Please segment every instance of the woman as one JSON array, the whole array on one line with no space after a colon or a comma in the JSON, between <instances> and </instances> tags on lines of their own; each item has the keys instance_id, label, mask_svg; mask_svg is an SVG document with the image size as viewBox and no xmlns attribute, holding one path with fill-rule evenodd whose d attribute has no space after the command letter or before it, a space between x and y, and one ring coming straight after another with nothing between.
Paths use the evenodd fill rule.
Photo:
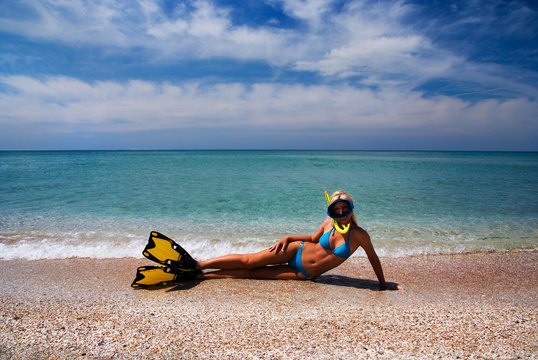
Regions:
<instances>
[{"instance_id":1,"label":"woman","mask_svg":"<svg viewBox=\"0 0 538 360\"><path fill-rule=\"evenodd\" d=\"M358 225L353 210L353 200L346 191L337 191L328 198L328 217L321 225L317 232L311 236L288 236L283 238L269 248L257 253L247 254L233 254L196 262L178 245L168 238L174 251L178 254L178 261L163 260L164 255L160 257L152 252L158 247L152 243L150 235L150 242L144 251L144 255L153 260L169 266L164 268L148 267L139 268L139 274L144 271L149 279L150 271L164 271L171 276L167 281L191 279L195 277L199 279L239 278L306 280L314 278L340 265L360 247L364 249L379 281L380 289L401 289L397 284L386 284L381 264L372 244L368 233ZM150 284L139 281L143 276L138 274L133 286ZM216 271L202 272L209 269L220 269Z\"/></svg>"}]
</instances>

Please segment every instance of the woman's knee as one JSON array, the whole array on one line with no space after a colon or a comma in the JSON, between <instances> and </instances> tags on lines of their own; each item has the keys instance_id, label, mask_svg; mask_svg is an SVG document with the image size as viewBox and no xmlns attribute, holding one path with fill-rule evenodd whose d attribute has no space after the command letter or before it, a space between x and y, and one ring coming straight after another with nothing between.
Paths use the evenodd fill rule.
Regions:
<instances>
[{"instance_id":1,"label":"woman's knee","mask_svg":"<svg viewBox=\"0 0 538 360\"><path fill-rule=\"evenodd\" d=\"M246 269L251 270L261 266L260 262L256 254L246 254L241 256L241 262L243 265L244 269Z\"/></svg>"},{"instance_id":2,"label":"woman's knee","mask_svg":"<svg viewBox=\"0 0 538 360\"><path fill-rule=\"evenodd\" d=\"M250 270L269 265L273 265L278 263L278 259L271 253L266 251L262 251L262 252L243 255L241 260L243 265L245 269L249 269Z\"/></svg>"},{"instance_id":3,"label":"woman's knee","mask_svg":"<svg viewBox=\"0 0 538 360\"><path fill-rule=\"evenodd\" d=\"M282 253L277 256L276 254L267 250L262 251L257 253L245 254L240 256L240 261L243 269L253 269L270 265L276 265L283 264L287 263L294 254L295 253L289 250L285 253Z\"/></svg>"}]
</instances>

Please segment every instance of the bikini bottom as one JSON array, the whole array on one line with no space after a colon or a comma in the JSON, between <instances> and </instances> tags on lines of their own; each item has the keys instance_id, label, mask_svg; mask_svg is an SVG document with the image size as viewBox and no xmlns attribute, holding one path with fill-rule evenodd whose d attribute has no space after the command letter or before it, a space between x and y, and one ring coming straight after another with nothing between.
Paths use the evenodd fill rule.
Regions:
<instances>
[{"instance_id":1,"label":"bikini bottom","mask_svg":"<svg viewBox=\"0 0 538 360\"><path fill-rule=\"evenodd\" d=\"M302 264L302 259L301 261L302 255L302 249L305 242L304 240L300 245L294 258L291 259L288 263L289 267L290 266L297 271L301 272L301 273L309 279L311 279L311 276L307 273Z\"/></svg>"}]
</instances>

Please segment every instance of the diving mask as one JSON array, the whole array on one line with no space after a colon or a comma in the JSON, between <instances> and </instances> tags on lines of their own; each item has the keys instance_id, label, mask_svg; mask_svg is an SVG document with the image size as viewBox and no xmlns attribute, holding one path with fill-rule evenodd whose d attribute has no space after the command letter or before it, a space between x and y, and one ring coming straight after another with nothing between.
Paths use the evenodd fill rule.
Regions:
<instances>
[{"instance_id":1,"label":"diving mask","mask_svg":"<svg viewBox=\"0 0 538 360\"><path fill-rule=\"evenodd\" d=\"M327 212L329 217L333 219L334 226L336 230L342 234L346 233L350 230L351 223L348 224L341 227L336 220L344 218L350 215L353 211L354 207L353 203L349 200L345 199L340 199L336 200L332 203L330 202L330 198L327 191L325 191L325 195L327 202L328 208ZM344 206L347 210L340 212L334 210L336 210L334 205L341 202L347 202L348 206Z\"/></svg>"},{"instance_id":2,"label":"diving mask","mask_svg":"<svg viewBox=\"0 0 538 360\"><path fill-rule=\"evenodd\" d=\"M349 216L353 212L354 206L352 202L346 199L338 199L329 205L327 211L328 216L336 220L345 218ZM337 204L341 204L338 207Z\"/></svg>"}]
</instances>

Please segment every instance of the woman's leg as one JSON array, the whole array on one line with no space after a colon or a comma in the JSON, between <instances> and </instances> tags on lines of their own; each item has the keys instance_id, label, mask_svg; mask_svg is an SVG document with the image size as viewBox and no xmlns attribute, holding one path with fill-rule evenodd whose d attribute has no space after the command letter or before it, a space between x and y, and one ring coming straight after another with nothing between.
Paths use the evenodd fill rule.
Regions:
<instances>
[{"instance_id":1,"label":"woman's leg","mask_svg":"<svg viewBox=\"0 0 538 360\"><path fill-rule=\"evenodd\" d=\"M196 268L199 270L210 269L232 270L241 269L251 269L263 267L269 265L278 265L288 263L295 255L300 244L297 242L289 244L287 251L276 254L268 249L255 253L249 254L235 254L227 255L203 261L199 261Z\"/></svg>"},{"instance_id":2,"label":"woman's leg","mask_svg":"<svg viewBox=\"0 0 538 360\"><path fill-rule=\"evenodd\" d=\"M286 252L281 252L277 254L266 249L257 253L247 254L235 254L219 257L204 261L198 261L197 270L212 269L219 269L221 270L199 274L199 278L207 279L224 278L245 278L268 279L291 279L306 280L305 276L288 265L281 265L287 263L296 255L300 242L290 243Z\"/></svg>"},{"instance_id":3,"label":"woman's leg","mask_svg":"<svg viewBox=\"0 0 538 360\"><path fill-rule=\"evenodd\" d=\"M267 266L250 269L219 270L200 274L197 278L204 279L240 278L259 279L269 279L292 280L308 280L305 276L288 265L278 265L274 266Z\"/></svg>"}]
</instances>

